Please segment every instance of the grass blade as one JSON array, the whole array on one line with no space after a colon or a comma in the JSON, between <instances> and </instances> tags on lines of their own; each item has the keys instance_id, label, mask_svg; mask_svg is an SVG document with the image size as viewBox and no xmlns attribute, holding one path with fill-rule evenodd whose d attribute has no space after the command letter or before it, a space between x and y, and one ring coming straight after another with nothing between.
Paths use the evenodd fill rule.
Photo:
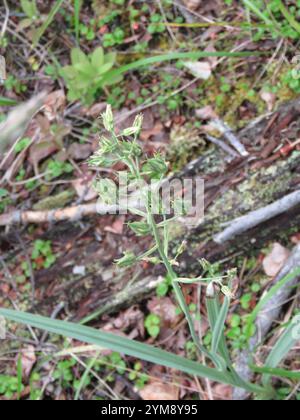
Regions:
<instances>
[{"instance_id":1,"label":"grass blade","mask_svg":"<svg viewBox=\"0 0 300 420\"><path fill-rule=\"evenodd\" d=\"M243 0L243 2L253 13L267 24L273 26L273 24L272 20L269 19L251 0Z\"/></svg>"},{"instance_id":2,"label":"grass blade","mask_svg":"<svg viewBox=\"0 0 300 420\"><path fill-rule=\"evenodd\" d=\"M231 299L226 296L225 296L223 304L215 321L215 323L212 336L212 351L215 355L216 354L220 345L221 340L224 332L224 328L229 309L230 305L230 300Z\"/></svg>"},{"instance_id":3,"label":"grass blade","mask_svg":"<svg viewBox=\"0 0 300 420\"><path fill-rule=\"evenodd\" d=\"M80 17L80 13L82 5L82 0L74 0L74 16L75 28L75 32L77 43L79 40L79 35Z\"/></svg>"},{"instance_id":4,"label":"grass blade","mask_svg":"<svg viewBox=\"0 0 300 420\"><path fill-rule=\"evenodd\" d=\"M300 275L300 268L299 268L286 276L270 289L268 293L263 297L249 316L247 322L246 334L248 341L251 337L251 334L252 328L259 313L264 307L267 303L280 289Z\"/></svg>"},{"instance_id":5,"label":"grass blade","mask_svg":"<svg viewBox=\"0 0 300 420\"><path fill-rule=\"evenodd\" d=\"M44 33L50 25L52 22L55 16L58 12L64 1L65 0L57 0L55 4L51 10L50 11L46 19L42 25L37 31L34 37L33 38L33 46L35 47Z\"/></svg>"},{"instance_id":6,"label":"grass blade","mask_svg":"<svg viewBox=\"0 0 300 420\"><path fill-rule=\"evenodd\" d=\"M293 334L296 327L296 322L291 322L291 323L284 333L281 336L271 351L265 363L266 366L270 368L277 368L281 361L285 358L292 348L299 340L298 334ZM268 373L263 376L263 383L265 386L269 384L271 377Z\"/></svg>"},{"instance_id":7,"label":"grass blade","mask_svg":"<svg viewBox=\"0 0 300 420\"><path fill-rule=\"evenodd\" d=\"M61 335L106 348L147 361L182 371L189 374L210 379L211 380L236 386L236 384L228 374L215 369L204 366L198 363L143 343L138 342L130 339L88 327L68 322L57 320L23 312L6 309L0 309L0 314L9 320L28 325L45 330L49 332ZM249 387L252 391L253 388L249 383Z\"/></svg>"},{"instance_id":8,"label":"grass blade","mask_svg":"<svg viewBox=\"0 0 300 420\"><path fill-rule=\"evenodd\" d=\"M286 19L289 23L291 27L293 27L300 35L300 25L298 21L290 14L288 9L285 6L281 0L277 0L278 6L282 14Z\"/></svg>"},{"instance_id":9,"label":"grass blade","mask_svg":"<svg viewBox=\"0 0 300 420\"><path fill-rule=\"evenodd\" d=\"M260 53L246 52L211 52L197 51L195 52L177 52L166 54L158 55L141 59L123 66L110 72L107 76L103 78L103 85L107 82L112 78L117 77L127 72L132 70L136 70L142 67L148 66L159 63L167 61L185 59L196 59L212 57L246 57L256 55Z\"/></svg>"},{"instance_id":10,"label":"grass blade","mask_svg":"<svg viewBox=\"0 0 300 420\"><path fill-rule=\"evenodd\" d=\"M15 100L8 98L7 98L0 96L0 106L14 106L18 104L19 103Z\"/></svg>"},{"instance_id":11,"label":"grass blade","mask_svg":"<svg viewBox=\"0 0 300 420\"><path fill-rule=\"evenodd\" d=\"M21 397L22 387L22 358L21 354L19 354L17 362L17 397L19 401Z\"/></svg>"},{"instance_id":12,"label":"grass blade","mask_svg":"<svg viewBox=\"0 0 300 420\"><path fill-rule=\"evenodd\" d=\"M273 377L283 378L287 378L291 380L300 381L300 371L291 371L284 369L276 368L272 368L265 366L266 367L261 367L254 365L250 365L251 369L256 373L265 374L269 375Z\"/></svg>"}]
</instances>

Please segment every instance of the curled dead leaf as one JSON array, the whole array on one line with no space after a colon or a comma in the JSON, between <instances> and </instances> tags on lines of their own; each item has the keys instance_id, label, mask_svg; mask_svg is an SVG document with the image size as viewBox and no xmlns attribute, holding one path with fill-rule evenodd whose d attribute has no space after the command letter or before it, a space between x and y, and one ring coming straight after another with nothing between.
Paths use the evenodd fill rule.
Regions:
<instances>
[{"instance_id":1,"label":"curled dead leaf","mask_svg":"<svg viewBox=\"0 0 300 420\"><path fill-rule=\"evenodd\" d=\"M286 262L290 255L290 251L289 250L278 243L274 243L271 251L270 254L265 257L263 261L263 267L266 274L270 277L275 277L280 271Z\"/></svg>"},{"instance_id":2,"label":"curled dead leaf","mask_svg":"<svg viewBox=\"0 0 300 420\"><path fill-rule=\"evenodd\" d=\"M30 375L32 368L36 362L35 348L31 345L27 346L23 352L22 350L21 359L21 365L22 367L23 377L27 378Z\"/></svg>"},{"instance_id":3,"label":"curled dead leaf","mask_svg":"<svg viewBox=\"0 0 300 420\"><path fill-rule=\"evenodd\" d=\"M44 113L50 122L56 119L57 119L58 114L62 112L64 109L66 105L66 99L65 94L63 90L58 90L56 91L51 93L47 96L45 101L44 104Z\"/></svg>"},{"instance_id":4,"label":"curled dead leaf","mask_svg":"<svg viewBox=\"0 0 300 420\"><path fill-rule=\"evenodd\" d=\"M197 10L197 8L201 5L202 1L203 0L182 0L182 2L188 9L193 10Z\"/></svg>"},{"instance_id":5,"label":"curled dead leaf","mask_svg":"<svg viewBox=\"0 0 300 420\"><path fill-rule=\"evenodd\" d=\"M147 384L140 392L140 396L141 396L143 400L164 400L168 401L174 400L178 400L179 396L178 394L179 388L171 384L164 383L158 382L154 382Z\"/></svg>"}]
</instances>

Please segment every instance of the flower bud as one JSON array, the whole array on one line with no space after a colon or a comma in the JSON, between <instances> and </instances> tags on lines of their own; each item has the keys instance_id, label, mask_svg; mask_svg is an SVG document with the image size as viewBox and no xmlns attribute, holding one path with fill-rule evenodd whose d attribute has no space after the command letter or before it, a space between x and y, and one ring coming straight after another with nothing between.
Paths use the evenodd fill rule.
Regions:
<instances>
[{"instance_id":1,"label":"flower bud","mask_svg":"<svg viewBox=\"0 0 300 420\"><path fill-rule=\"evenodd\" d=\"M131 252L125 252L123 257L117 260L116 259L116 264L120 267L124 268L125 267L129 267L133 265L137 260L136 256Z\"/></svg>"},{"instance_id":2,"label":"flower bud","mask_svg":"<svg viewBox=\"0 0 300 420\"><path fill-rule=\"evenodd\" d=\"M134 232L135 233L140 236L148 235L151 231L150 227L147 223L143 222L133 222L128 224L129 226Z\"/></svg>"},{"instance_id":3,"label":"flower bud","mask_svg":"<svg viewBox=\"0 0 300 420\"><path fill-rule=\"evenodd\" d=\"M138 127L136 127L133 126L123 130L122 135L126 137L127 137L138 134L140 130Z\"/></svg>"},{"instance_id":4,"label":"flower bud","mask_svg":"<svg viewBox=\"0 0 300 420\"><path fill-rule=\"evenodd\" d=\"M133 126L134 127L138 128L139 133L140 132L142 128L143 122L143 114L140 114L136 116L134 121Z\"/></svg>"},{"instance_id":5,"label":"flower bud","mask_svg":"<svg viewBox=\"0 0 300 420\"><path fill-rule=\"evenodd\" d=\"M102 114L103 123L106 130L110 132L113 131L114 127L114 120L111 105L107 105L107 107L105 113Z\"/></svg>"}]
</instances>

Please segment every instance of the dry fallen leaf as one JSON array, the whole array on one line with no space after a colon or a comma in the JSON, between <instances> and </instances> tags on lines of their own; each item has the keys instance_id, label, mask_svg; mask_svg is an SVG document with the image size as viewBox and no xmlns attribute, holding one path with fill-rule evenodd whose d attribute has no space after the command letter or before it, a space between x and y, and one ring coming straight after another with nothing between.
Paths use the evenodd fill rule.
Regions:
<instances>
[{"instance_id":1,"label":"dry fallen leaf","mask_svg":"<svg viewBox=\"0 0 300 420\"><path fill-rule=\"evenodd\" d=\"M270 112L273 110L276 100L276 95L273 93L265 91L262 91L260 94L262 100L266 102L269 113Z\"/></svg>"},{"instance_id":2,"label":"dry fallen leaf","mask_svg":"<svg viewBox=\"0 0 300 420\"><path fill-rule=\"evenodd\" d=\"M204 120L208 120L212 119L217 118L217 115L214 110L212 106L209 105L202 108L196 110L196 116L201 119Z\"/></svg>"},{"instance_id":3,"label":"dry fallen leaf","mask_svg":"<svg viewBox=\"0 0 300 420\"><path fill-rule=\"evenodd\" d=\"M140 392L140 396L141 396L143 400L164 400L168 401L173 400L178 400L178 392L179 388L171 384L162 383L158 382L154 382L147 384Z\"/></svg>"},{"instance_id":4,"label":"dry fallen leaf","mask_svg":"<svg viewBox=\"0 0 300 420\"><path fill-rule=\"evenodd\" d=\"M51 93L47 96L45 101L44 104L44 113L50 122L56 119L59 113L61 113L64 109L66 105L66 99L65 94L63 90L58 90L56 91Z\"/></svg>"},{"instance_id":5,"label":"dry fallen leaf","mask_svg":"<svg viewBox=\"0 0 300 420\"><path fill-rule=\"evenodd\" d=\"M88 158L92 153L92 145L88 143L84 144L74 143L72 143L68 149L68 153L71 158L75 160L84 160Z\"/></svg>"},{"instance_id":6,"label":"dry fallen leaf","mask_svg":"<svg viewBox=\"0 0 300 420\"><path fill-rule=\"evenodd\" d=\"M98 195L92 185L92 180L84 178L80 178L72 182L72 184L79 198L84 201L90 201L98 197Z\"/></svg>"},{"instance_id":7,"label":"dry fallen leaf","mask_svg":"<svg viewBox=\"0 0 300 420\"><path fill-rule=\"evenodd\" d=\"M34 165L38 165L39 162L45 159L51 155L58 150L58 145L57 143L50 140L49 141L47 140L48 141L43 141L32 145L30 149L29 158L29 162L33 164Z\"/></svg>"},{"instance_id":8,"label":"dry fallen leaf","mask_svg":"<svg viewBox=\"0 0 300 420\"><path fill-rule=\"evenodd\" d=\"M30 374L33 366L36 362L35 348L33 346L29 345L23 352L22 350L21 358L21 362L23 375L26 379Z\"/></svg>"},{"instance_id":9,"label":"dry fallen leaf","mask_svg":"<svg viewBox=\"0 0 300 420\"><path fill-rule=\"evenodd\" d=\"M125 217L123 216L121 216L117 218L111 226L107 226L103 229L106 231L114 234L121 235L122 235L124 227Z\"/></svg>"},{"instance_id":10,"label":"dry fallen leaf","mask_svg":"<svg viewBox=\"0 0 300 420\"><path fill-rule=\"evenodd\" d=\"M290 256L290 252L289 250L278 243L274 243L271 251L270 254L265 257L263 261L263 267L266 274L271 277L275 277L280 271L289 257Z\"/></svg>"},{"instance_id":11,"label":"dry fallen leaf","mask_svg":"<svg viewBox=\"0 0 300 420\"><path fill-rule=\"evenodd\" d=\"M203 0L182 0L182 2L187 8L191 10L195 10L201 5L202 1Z\"/></svg>"},{"instance_id":12,"label":"dry fallen leaf","mask_svg":"<svg viewBox=\"0 0 300 420\"><path fill-rule=\"evenodd\" d=\"M195 62L191 62L189 61L184 63L184 66L189 70L192 75L198 78L205 80L209 79L212 73L212 68L211 64L207 61Z\"/></svg>"},{"instance_id":13,"label":"dry fallen leaf","mask_svg":"<svg viewBox=\"0 0 300 420\"><path fill-rule=\"evenodd\" d=\"M177 321L178 317L177 310L176 312L176 307L172 301L169 297L160 298L156 297L154 297L147 303L147 307L151 313L153 313L159 316L165 321L171 323L173 323Z\"/></svg>"}]
</instances>

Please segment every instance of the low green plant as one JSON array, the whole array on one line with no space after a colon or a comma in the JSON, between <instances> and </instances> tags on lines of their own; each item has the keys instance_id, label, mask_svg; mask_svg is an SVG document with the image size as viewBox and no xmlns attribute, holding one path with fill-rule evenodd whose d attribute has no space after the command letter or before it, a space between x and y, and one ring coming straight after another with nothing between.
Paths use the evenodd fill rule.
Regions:
<instances>
[{"instance_id":1,"label":"low green plant","mask_svg":"<svg viewBox=\"0 0 300 420\"><path fill-rule=\"evenodd\" d=\"M49 182L50 181L61 176L65 174L70 174L72 173L74 169L72 165L71 164L67 162L62 162L58 160L52 159L48 162L47 169L47 173L46 178Z\"/></svg>"},{"instance_id":2,"label":"low green plant","mask_svg":"<svg viewBox=\"0 0 300 420\"><path fill-rule=\"evenodd\" d=\"M108 47L112 47L117 45L121 45L124 41L125 37L125 33L123 29L121 27L117 27L113 32L104 34L103 39L103 45L105 48Z\"/></svg>"},{"instance_id":3,"label":"low green plant","mask_svg":"<svg viewBox=\"0 0 300 420\"><path fill-rule=\"evenodd\" d=\"M295 6L287 6L280 0L271 0L266 3L262 0L243 0L244 5L259 19L265 24L265 28L259 28L256 36L256 40L259 40L265 33L269 32L274 38L281 37L297 40L300 36L300 24L298 20L299 16L299 0L297 3L298 8Z\"/></svg>"},{"instance_id":4,"label":"low green plant","mask_svg":"<svg viewBox=\"0 0 300 420\"><path fill-rule=\"evenodd\" d=\"M34 262L33 263L33 268L37 268L37 264L36 261L40 258L42 258L43 262L42 264L45 269L49 268L54 264L56 260L56 256L53 254L51 241L48 240L46 241L38 239L34 243L34 247L32 252L31 257Z\"/></svg>"},{"instance_id":5,"label":"low green plant","mask_svg":"<svg viewBox=\"0 0 300 420\"><path fill-rule=\"evenodd\" d=\"M160 14L153 14L150 18L150 24L147 29L150 34L158 34L164 32L166 29L166 27L164 23L163 18Z\"/></svg>"},{"instance_id":6,"label":"low green plant","mask_svg":"<svg viewBox=\"0 0 300 420\"><path fill-rule=\"evenodd\" d=\"M68 89L68 99L72 101L76 100L80 100L84 103L90 105L95 101L97 94L104 87L116 83L120 80L120 76L112 77L107 77L114 66L116 61L116 53L111 53L105 54L102 48L98 47L90 54L86 54L78 48L73 48L71 52L71 64L62 68L60 74L64 79ZM104 78L106 79L104 83Z\"/></svg>"},{"instance_id":7,"label":"low green plant","mask_svg":"<svg viewBox=\"0 0 300 420\"><path fill-rule=\"evenodd\" d=\"M36 0L20 0L20 3L22 10L26 16L26 18L22 19L19 25L19 28L25 29L33 24L37 23L41 17L39 12L37 6Z\"/></svg>"},{"instance_id":8,"label":"low green plant","mask_svg":"<svg viewBox=\"0 0 300 420\"><path fill-rule=\"evenodd\" d=\"M72 369L76 363L77 362L73 359L65 359L67 360L63 360L59 361L57 365L55 370L52 375L55 380L59 381L62 386L66 386L71 384L74 380L74 375Z\"/></svg>"},{"instance_id":9,"label":"low green plant","mask_svg":"<svg viewBox=\"0 0 300 420\"><path fill-rule=\"evenodd\" d=\"M20 139L15 146L14 149L16 153L19 153L28 147L31 142L31 139L27 137Z\"/></svg>"},{"instance_id":10,"label":"low green plant","mask_svg":"<svg viewBox=\"0 0 300 420\"><path fill-rule=\"evenodd\" d=\"M134 365L133 370L130 371L128 375L128 379L134 382L135 386L139 389L143 389L145 385L148 381L149 380L149 376L146 373L142 372L143 367L141 362L136 362Z\"/></svg>"},{"instance_id":11,"label":"low green plant","mask_svg":"<svg viewBox=\"0 0 300 420\"><path fill-rule=\"evenodd\" d=\"M0 395L1 395L8 399L12 398L15 394L17 394L20 389L19 381L18 377L14 376L4 375L0 375ZM23 384L21 390L23 390L24 389Z\"/></svg>"},{"instance_id":12,"label":"low green plant","mask_svg":"<svg viewBox=\"0 0 300 420\"><path fill-rule=\"evenodd\" d=\"M277 368L298 340L298 336L293 335L296 319L286 326L266 360L261 384L253 384L242 379L235 370L232 363L224 332L232 297L231 287L233 278L237 275L235 271L230 271L224 276L217 275L219 267L213 266L206 261L199 261L204 274L198 278L188 278L180 277L175 273L176 258L169 256L169 231L171 220L166 218L162 207L159 221L152 213L151 189L146 188L140 190L145 209L131 208L132 213L138 216L139 220L129 225L135 233L140 235L151 234L153 238L153 246L144 255L137 255L128 251L116 263L121 266L129 266L138 261L148 260L155 264L163 264L168 275L178 303L187 321L192 339L198 352L204 355L208 365L184 358L152 346L106 332L81 325L8 309L0 308L0 314L10 320L18 322L99 346L108 348L113 351L172 368L194 375L245 389L260 398L270 399L276 397L276 392L273 388L271 380L274 370L267 370ZM137 117L132 126L118 134L115 130L113 114L109 106L103 116L103 123L109 135L101 138L100 148L90 161L93 166L107 167L117 162L121 162L128 167L130 181L139 184L140 180L152 178L157 179L164 176L168 168L162 156L144 157L138 139L142 124L142 116ZM206 287L206 304L210 330L210 345L200 342L194 326L194 319L190 312L182 291L182 284L200 284ZM247 320L246 336L250 331L258 312L275 293L281 287L299 275L299 271L290 274L266 294Z\"/></svg>"},{"instance_id":13,"label":"low green plant","mask_svg":"<svg viewBox=\"0 0 300 420\"><path fill-rule=\"evenodd\" d=\"M159 335L160 331L161 320L159 316L155 314L149 314L146 318L144 324L146 329L148 333L152 338L156 338Z\"/></svg>"}]
</instances>

